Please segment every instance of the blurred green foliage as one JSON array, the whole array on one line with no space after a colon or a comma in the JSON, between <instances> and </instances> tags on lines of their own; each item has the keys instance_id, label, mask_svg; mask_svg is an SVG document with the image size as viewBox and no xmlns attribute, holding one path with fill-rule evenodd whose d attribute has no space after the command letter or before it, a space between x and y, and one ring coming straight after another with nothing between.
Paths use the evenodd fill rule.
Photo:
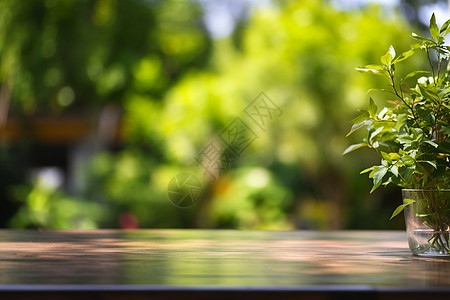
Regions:
<instances>
[{"instance_id":1,"label":"blurred green foliage","mask_svg":"<svg viewBox=\"0 0 450 300\"><path fill-rule=\"evenodd\" d=\"M189 68L203 66L210 47L210 41L206 34L206 29L199 24L202 13L199 5L189 1L151 1L131 0L127 1L103 0L60 1L56 0L21 1L4 0L0 2L0 80L11 88L12 108L17 112L28 114L41 110L52 110L58 112L80 108L97 108L108 103L123 102L129 91L159 98Z\"/></svg>"},{"instance_id":2,"label":"blurred green foliage","mask_svg":"<svg viewBox=\"0 0 450 300\"><path fill-rule=\"evenodd\" d=\"M80 228L117 227L124 211L136 217L141 227L192 227L270 229L314 228L319 229L355 228L394 228L402 225L386 222L397 203L391 190L368 196L370 181L357 173L361 166L376 159L369 151L343 159L341 153L351 142L344 137L350 126L349 121L367 102L367 88L375 86L382 87L385 83L375 77L361 75L353 69L358 66L377 62L381 53L393 43L401 52L408 48L412 28L396 13L388 15L376 5L352 11L338 11L324 1L277 1L265 6L255 6L230 37L212 41L202 24L202 7L191 1L2 1L0 11L4 15L0 30L0 80L12 88L13 112L26 114L39 109L50 109L56 112L80 108L100 108L110 102L118 103L123 109L125 148L116 153L100 152L84 168L85 187L75 195L68 195L58 190L49 191L36 184L16 191L24 205L10 223L12 227ZM242 110L261 92L266 93L284 112L272 121L266 133L252 126L258 137L219 179L212 182L204 179L204 194L197 205L188 209L177 208L167 199L167 185L173 176L187 170L201 176L202 168L194 163L195 156L236 117L244 115ZM405 73L425 62L411 60L408 70L397 70Z\"/></svg>"}]
</instances>

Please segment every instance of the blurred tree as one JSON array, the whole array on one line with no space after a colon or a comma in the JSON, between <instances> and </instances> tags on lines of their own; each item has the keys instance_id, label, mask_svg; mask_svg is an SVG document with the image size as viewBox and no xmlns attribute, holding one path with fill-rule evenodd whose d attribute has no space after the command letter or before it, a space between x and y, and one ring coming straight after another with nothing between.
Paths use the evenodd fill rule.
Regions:
<instances>
[{"instance_id":1,"label":"blurred tree","mask_svg":"<svg viewBox=\"0 0 450 300\"><path fill-rule=\"evenodd\" d=\"M119 1L114 0L76 1L43 0L27 1L1 0L0 8L0 83L4 89L9 89L9 98L1 101L11 101L12 113L19 114L28 114L43 110L60 111L91 108L98 108L107 103L122 103L130 89L152 97L156 100L187 70L193 67L198 68L205 65L210 48L210 41L201 20L202 16L201 6L192 1L143 1L139 0ZM0 105L4 110L10 105Z\"/></svg>"},{"instance_id":2,"label":"blurred tree","mask_svg":"<svg viewBox=\"0 0 450 300\"><path fill-rule=\"evenodd\" d=\"M384 194L375 194L369 202L367 191L370 181L353 175L361 164L372 158L369 152L357 158L342 160L341 153L348 143L344 137L350 126L347 121L367 100L367 87L387 85L379 79L357 73L354 67L378 61L391 43L401 51L408 47L410 26L397 15L384 19L381 10L375 6L349 12L337 11L321 1L296 2L292 1L279 1L271 6L255 10L245 24L241 25L232 37L215 41L214 53L209 68L188 73L167 92L161 104L156 104L137 94L129 96L126 106L125 124L129 139L136 145L152 140L157 141L164 153L165 164L154 164L142 178L141 191L133 201L125 190L113 198L118 199L128 198L127 207L138 202L137 197L144 194L146 184L155 188L163 198L155 200L156 193L146 195L147 210L153 210L155 203L168 202L165 193L169 180L184 166L188 166L209 142L215 139L235 117L244 115L243 110L262 90L285 111L281 117L273 121L267 133L253 127L259 136L222 177L206 186L205 196L196 207L189 210L197 225L213 227L260 228L333 228L354 227L377 228L395 226L386 222L395 203L388 203L385 209L382 204ZM136 165L152 159L144 152L134 151L128 158ZM123 172L113 171L104 172L102 178L108 182ZM251 178L259 174L264 178L253 183L245 178ZM126 181L121 178L122 185L134 186L137 180ZM106 186L102 189L109 195L113 189ZM411 69L423 62L411 61Z\"/></svg>"},{"instance_id":3,"label":"blurred tree","mask_svg":"<svg viewBox=\"0 0 450 300\"><path fill-rule=\"evenodd\" d=\"M22 127L20 138L26 140L10 144L7 134L0 136L1 150L1 164L0 177L1 215L7 218L16 204L10 203L14 197L26 203L22 211L47 211L48 217L26 220L27 213L19 212L21 222L14 220L13 225L50 227L63 223L66 228L71 223L55 219L68 218L68 214L48 213L58 203L63 203L67 196L56 191L41 188L42 183L36 181L33 188L16 189L15 197L10 185L25 184L31 167L29 158L37 152L36 143L46 143L37 141L30 119L37 117L59 116L59 119L74 115L82 122L104 116L110 119L111 105L121 108L131 94L156 103L161 101L165 92L178 82L184 73L207 65L211 47L211 41L204 25L202 7L195 1L91 0L44 0L26 1L0 0L0 133L8 123L7 133ZM163 155L164 150L154 143L138 144L157 157ZM50 200L42 208L33 195L46 192ZM69 145L44 145L45 152L52 147L73 150L75 140ZM9 149L19 149L15 154ZM83 203L74 198L73 203ZM36 202L41 209L36 210ZM67 168L67 161L63 167Z\"/></svg>"},{"instance_id":4,"label":"blurred tree","mask_svg":"<svg viewBox=\"0 0 450 300\"><path fill-rule=\"evenodd\" d=\"M386 17L376 5L350 11L338 11L325 1L309 1L274 1L263 6L255 6L247 19L243 19L232 36L214 41L210 48L206 32L198 29L189 14L179 13L181 0L165 5L159 2L141 2L160 4L153 15L156 29L147 35L149 43L158 45L155 52L150 50L132 63L132 68L119 67L118 56L103 54L124 43L108 44L98 52L100 67L91 67L97 79L91 79L93 95L104 101L119 99L124 108L124 135L128 146L117 154L103 153L96 156L86 177L87 186L78 197L96 202L107 214L90 216L92 226L117 227L124 212L135 217L141 227L218 227L275 229L302 228L380 228L400 226L386 221L396 203L381 204L389 197L383 194L367 195L371 181L364 177L355 175L362 165L375 158L368 152L343 160L341 153L351 141L344 139L350 127L348 121L358 108L365 107L368 87L388 85L383 80L357 73L355 67L376 62L392 43L399 52L405 50L409 42L410 26L396 14ZM216 181L201 177L204 169L194 161L207 144L216 140L238 115L258 136L233 162ZM171 204L167 197L168 184L174 176L186 170L197 174L203 183L203 197L195 207L180 209ZM281 116L272 120L265 132L246 116L244 109L260 92L264 92L284 111ZM51 222L37 224L18 217L12 221L15 226L53 226ZM33 193L21 197L28 200L25 210L33 206ZM51 218L71 218L65 215L54 213ZM411 69L424 62L411 60ZM56 202L64 196L56 193L52 201ZM211 49L211 60L203 56ZM220 150L226 150L226 145L220 143Z\"/></svg>"}]
</instances>

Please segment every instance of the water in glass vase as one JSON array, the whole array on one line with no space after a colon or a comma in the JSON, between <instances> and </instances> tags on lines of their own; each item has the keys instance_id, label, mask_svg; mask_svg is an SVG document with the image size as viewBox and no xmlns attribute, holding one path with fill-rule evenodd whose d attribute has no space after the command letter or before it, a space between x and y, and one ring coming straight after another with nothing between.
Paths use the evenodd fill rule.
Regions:
<instances>
[{"instance_id":1,"label":"water in glass vase","mask_svg":"<svg viewBox=\"0 0 450 300\"><path fill-rule=\"evenodd\" d=\"M407 231L407 234L409 246L413 254L417 255L430 256L448 256L449 254L448 236L446 240L445 235L448 235L448 232L436 232L432 230L422 229L418 229L413 231Z\"/></svg>"},{"instance_id":2,"label":"water in glass vase","mask_svg":"<svg viewBox=\"0 0 450 300\"><path fill-rule=\"evenodd\" d=\"M423 190L403 189L402 194L404 202L410 202L404 209L405 221L409 246L413 254L423 256L450 256L449 242L450 226L450 190Z\"/></svg>"}]
</instances>

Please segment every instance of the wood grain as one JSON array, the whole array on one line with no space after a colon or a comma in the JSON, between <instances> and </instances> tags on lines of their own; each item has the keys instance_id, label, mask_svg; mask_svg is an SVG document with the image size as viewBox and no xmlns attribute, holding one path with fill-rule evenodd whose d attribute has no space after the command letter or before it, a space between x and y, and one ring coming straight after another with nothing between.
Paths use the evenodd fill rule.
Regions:
<instances>
[{"instance_id":1,"label":"wood grain","mask_svg":"<svg viewBox=\"0 0 450 300\"><path fill-rule=\"evenodd\" d=\"M441 258L424 258L412 256L409 251L404 232L390 231L339 231L335 232L305 231L288 231L284 232L264 231L202 230L145 230L123 231L110 230L88 231L26 231L4 230L0 232L0 292L21 295L32 292L51 293L55 295L68 295L63 292L93 293L100 292L114 296L148 293L176 297L190 295L206 295L234 293L261 298L275 296L283 292L285 297L308 293L312 297L342 295L346 299L350 294L364 293L373 297L382 295L386 300L391 293L396 300L401 295L422 295L450 298L450 260Z\"/></svg>"}]
</instances>

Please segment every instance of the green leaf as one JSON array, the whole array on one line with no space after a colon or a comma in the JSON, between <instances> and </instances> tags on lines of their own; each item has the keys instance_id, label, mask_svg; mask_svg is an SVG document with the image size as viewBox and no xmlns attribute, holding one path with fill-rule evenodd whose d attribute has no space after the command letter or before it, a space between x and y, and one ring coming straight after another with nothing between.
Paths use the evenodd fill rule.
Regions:
<instances>
[{"instance_id":1,"label":"green leaf","mask_svg":"<svg viewBox=\"0 0 450 300\"><path fill-rule=\"evenodd\" d=\"M393 64L397 63L401 61L405 60L414 54L414 50L410 50L408 51L407 51L403 53L393 60L392 63Z\"/></svg>"},{"instance_id":2,"label":"green leaf","mask_svg":"<svg viewBox=\"0 0 450 300\"><path fill-rule=\"evenodd\" d=\"M447 48L439 47L437 48L435 48L437 52L440 52L438 53L445 55L443 56L448 56L449 54L449 52ZM442 37L441 36L439 40L440 44L440 45L444 42Z\"/></svg>"},{"instance_id":3,"label":"green leaf","mask_svg":"<svg viewBox=\"0 0 450 300\"><path fill-rule=\"evenodd\" d=\"M373 99L370 96L369 107L369 111L368 109L369 114L371 117L375 117L377 112L378 108Z\"/></svg>"},{"instance_id":4,"label":"green leaf","mask_svg":"<svg viewBox=\"0 0 450 300\"><path fill-rule=\"evenodd\" d=\"M350 122L353 124L358 124L369 119L370 117L369 113L366 111L362 111L362 114L355 118Z\"/></svg>"},{"instance_id":5,"label":"green leaf","mask_svg":"<svg viewBox=\"0 0 450 300\"><path fill-rule=\"evenodd\" d=\"M395 51L392 45L389 47L388 53L391 54L391 55L393 59L396 55Z\"/></svg>"},{"instance_id":6,"label":"green leaf","mask_svg":"<svg viewBox=\"0 0 450 300\"><path fill-rule=\"evenodd\" d=\"M430 19L430 33L432 38L437 40L439 38L440 32L440 31L436 23L436 21L435 14L433 13Z\"/></svg>"},{"instance_id":7,"label":"green leaf","mask_svg":"<svg viewBox=\"0 0 450 300\"><path fill-rule=\"evenodd\" d=\"M446 20L448 21L444 23L439 31L440 32L439 35L440 36L443 38L445 38L450 31L450 19L448 20Z\"/></svg>"},{"instance_id":8,"label":"green leaf","mask_svg":"<svg viewBox=\"0 0 450 300\"><path fill-rule=\"evenodd\" d=\"M414 71L410 73L404 77L401 81L402 82L404 82L409 79L417 76L428 76L430 73L426 71Z\"/></svg>"},{"instance_id":9,"label":"green leaf","mask_svg":"<svg viewBox=\"0 0 450 300\"><path fill-rule=\"evenodd\" d=\"M393 213L390 219L394 218L396 216L403 211L405 207L415 202L414 200L410 199L404 199L404 204L401 205L396 208Z\"/></svg>"},{"instance_id":10,"label":"green leaf","mask_svg":"<svg viewBox=\"0 0 450 300\"><path fill-rule=\"evenodd\" d=\"M367 65L363 68L367 69L371 69L379 71L385 71L385 70L384 66L380 65L372 64L368 64L370 65Z\"/></svg>"},{"instance_id":11,"label":"green leaf","mask_svg":"<svg viewBox=\"0 0 450 300\"><path fill-rule=\"evenodd\" d=\"M412 127L410 130L411 136L415 138L415 140L419 140L423 135L423 130L422 128Z\"/></svg>"},{"instance_id":12,"label":"green leaf","mask_svg":"<svg viewBox=\"0 0 450 300\"><path fill-rule=\"evenodd\" d=\"M399 160L401 158L399 154L394 152L393 153L389 153L390 158L394 161L395 160Z\"/></svg>"},{"instance_id":13,"label":"green leaf","mask_svg":"<svg viewBox=\"0 0 450 300\"><path fill-rule=\"evenodd\" d=\"M381 185L383 178L386 174L388 170L389 169L383 166L382 167L378 167L377 171L376 169L373 175L373 187L370 192L371 193L375 190Z\"/></svg>"},{"instance_id":14,"label":"green leaf","mask_svg":"<svg viewBox=\"0 0 450 300\"><path fill-rule=\"evenodd\" d=\"M369 139L371 142L374 138L375 137L383 131L384 127L380 127L378 128L374 131L371 134Z\"/></svg>"},{"instance_id":15,"label":"green leaf","mask_svg":"<svg viewBox=\"0 0 450 300\"><path fill-rule=\"evenodd\" d=\"M400 160L402 163L402 164L408 167L415 167L416 165L416 160L412 157L408 155L403 156Z\"/></svg>"},{"instance_id":16,"label":"green leaf","mask_svg":"<svg viewBox=\"0 0 450 300\"><path fill-rule=\"evenodd\" d=\"M419 84L419 88L422 95L428 99L432 100L433 102L438 103L440 102L440 97L433 91L425 86L421 84Z\"/></svg>"},{"instance_id":17,"label":"green leaf","mask_svg":"<svg viewBox=\"0 0 450 300\"><path fill-rule=\"evenodd\" d=\"M369 146L365 143L360 143L358 144L354 144L345 149L342 155L345 155L358 149L364 147Z\"/></svg>"},{"instance_id":18,"label":"green leaf","mask_svg":"<svg viewBox=\"0 0 450 300\"><path fill-rule=\"evenodd\" d=\"M389 154L388 154L383 151L381 151L381 154L383 158L384 159L389 163L391 164L392 162L392 160Z\"/></svg>"},{"instance_id":19,"label":"green leaf","mask_svg":"<svg viewBox=\"0 0 450 300\"><path fill-rule=\"evenodd\" d=\"M426 163L430 165L435 169L437 169L437 167L436 162L432 161L417 161L421 163Z\"/></svg>"},{"instance_id":20,"label":"green leaf","mask_svg":"<svg viewBox=\"0 0 450 300\"><path fill-rule=\"evenodd\" d=\"M444 37L445 37L446 34L450 24L450 19L448 20L441 26L440 31L440 35Z\"/></svg>"},{"instance_id":21,"label":"green leaf","mask_svg":"<svg viewBox=\"0 0 450 300\"><path fill-rule=\"evenodd\" d=\"M347 137L354 133L356 131L363 127L368 125L372 123L372 120L366 120L362 122L357 124L354 124L349 132L346 136Z\"/></svg>"},{"instance_id":22,"label":"green leaf","mask_svg":"<svg viewBox=\"0 0 450 300\"><path fill-rule=\"evenodd\" d=\"M424 142L434 147L434 148L438 148L438 144L437 144L434 142L430 140L425 140Z\"/></svg>"},{"instance_id":23,"label":"green leaf","mask_svg":"<svg viewBox=\"0 0 450 300\"><path fill-rule=\"evenodd\" d=\"M433 46L434 45L435 47L436 43L433 40L426 38L423 37L416 34L417 33L412 33L412 37L423 42L426 42L429 46Z\"/></svg>"},{"instance_id":24,"label":"green leaf","mask_svg":"<svg viewBox=\"0 0 450 300\"><path fill-rule=\"evenodd\" d=\"M360 174L362 174L366 173L370 171L373 171L374 169L374 167L369 167L371 168L367 168L360 172Z\"/></svg>"},{"instance_id":25,"label":"green leaf","mask_svg":"<svg viewBox=\"0 0 450 300\"><path fill-rule=\"evenodd\" d=\"M394 174L397 178L399 174L398 171L398 167L395 165L393 165L390 170L392 174Z\"/></svg>"},{"instance_id":26,"label":"green leaf","mask_svg":"<svg viewBox=\"0 0 450 300\"><path fill-rule=\"evenodd\" d=\"M397 116L397 120L393 128L398 132L406 125L407 119L407 115L405 114L401 114Z\"/></svg>"},{"instance_id":27,"label":"green leaf","mask_svg":"<svg viewBox=\"0 0 450 300\"><path fill-rule=\"evenodd\" d=\"M367 72L372 73L378 75L384 75L385 73L385 71L382 66L374 65L369 65L363 68L356 68L354 69L360 72ZM379 68L380 67L382 68Z\"/></svg>"},{"instance_id":28,"label":"green leaf","mask_svg":"<svg viewBox=\"0 0 450 300\"><path fill-rule=\"evenodd\" d=\"M380 119L384 119L383 118L385 115L389 110L387 107L384 107L380 112L378 115L379 120Z\"/></svg>"},{"instance_id":29,"label":"green leaf","mask_svg":"<svg viewBox=\"0 0 450 300\"><path fill-rule=\"evenodd\" d=\"M402 135L404 136L399 136L397 139L398 142L402 144L407 144L415 141L414 140L414 139L408 135Z\"/></svg>"},{"instance_id":30,"label":"green leaf","mask_svg":"<svg viewBox=\"0 0 450 300\"><path fill-rule=\"evenodd\" d=\"M389 48L389 49L386 54L381 57L381 62L385 65L387 66L391 64L392 61L395 56L395 51L392 45Z\"/></svg>"}]
</instances>

